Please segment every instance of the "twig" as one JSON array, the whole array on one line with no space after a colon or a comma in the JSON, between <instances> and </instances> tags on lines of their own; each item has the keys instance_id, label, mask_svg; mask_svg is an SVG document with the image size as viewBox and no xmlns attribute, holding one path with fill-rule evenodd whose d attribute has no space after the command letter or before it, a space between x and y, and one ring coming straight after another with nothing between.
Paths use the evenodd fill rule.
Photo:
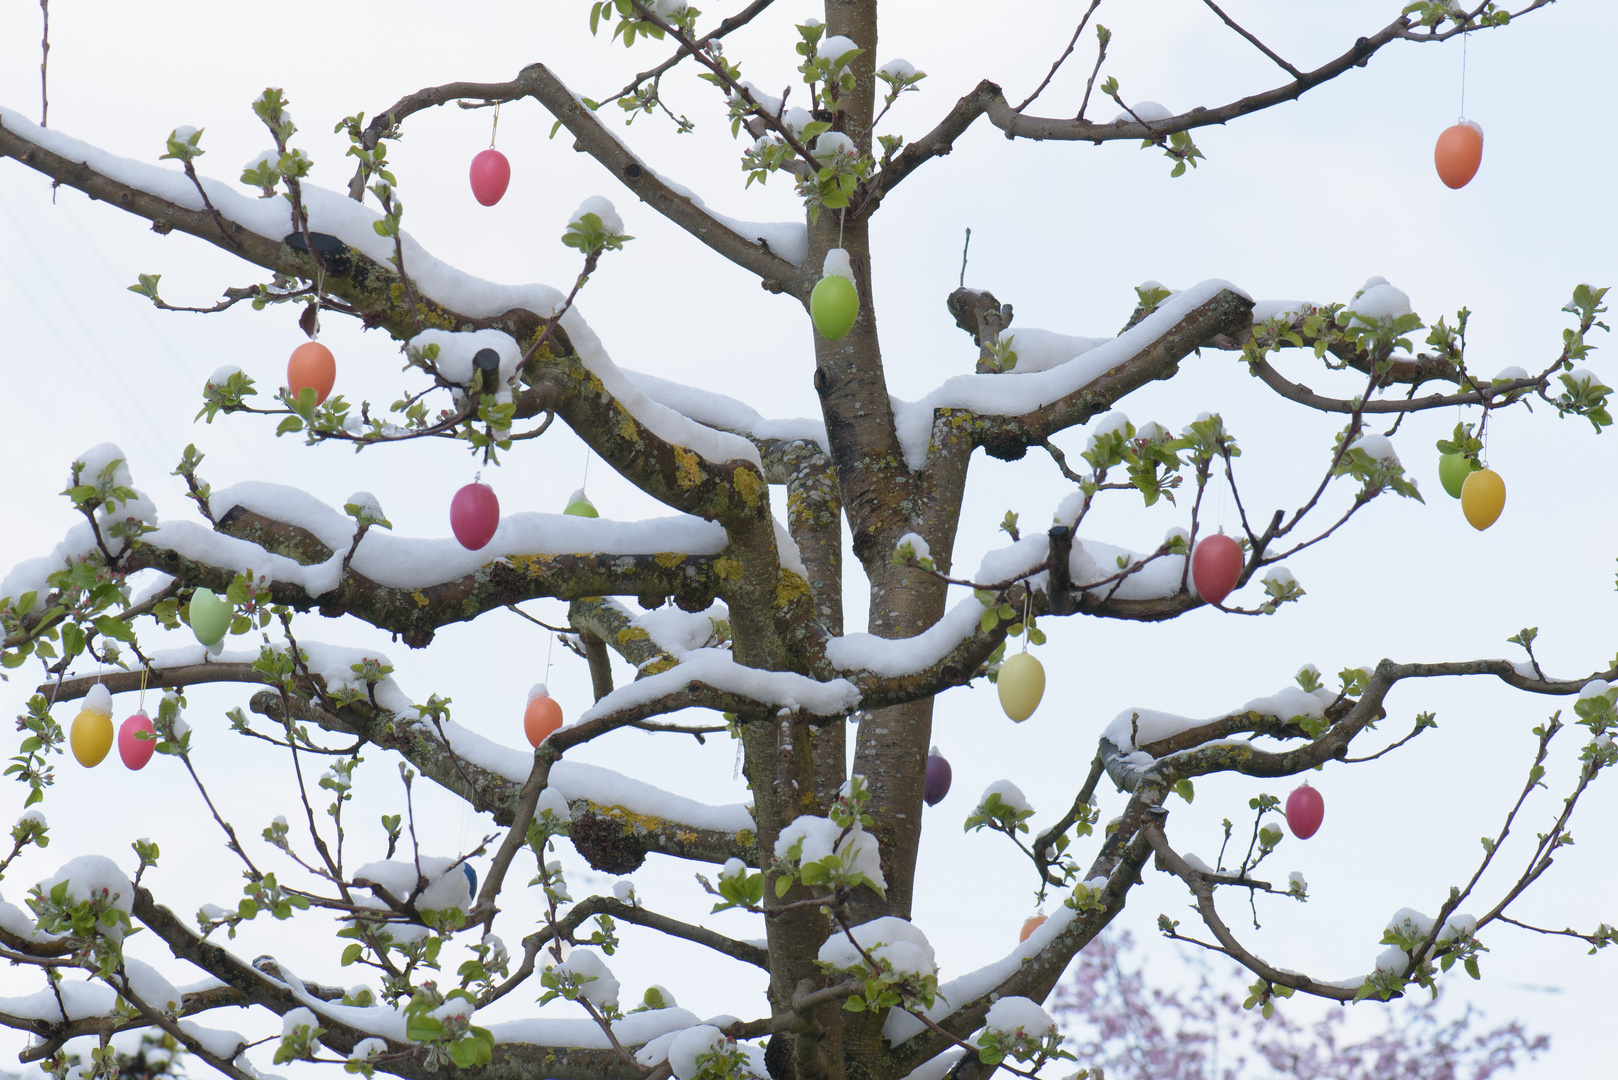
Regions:
<instances>
[{"instance_id":1,"label":"twig","mask_svg":"<svg viewBox=\"0 0 1618 1080\"><path fill-rule=\"evenodd\" d=\"M1228 16L1211 0L1204 0L1205 4L1229 27L1261 51L1285 71L1296 79L1303 80L1303 74L1292 65L1283 59L1266 46L1256 37L1237 24Z\"/></svg>"},{"instance_id":2,"label":"twig","mask_svg":"<svg viewBox=\"0 0 1618 1080\"><path fill-rule=\"evenodd\" d=\"M48 54L50 50L48 0L40 0L43 24L42 37L42 56L40 68L42 109L41 116L41 127L48 127L48 108L47 75Z\"/></svg>"},{"instance_id":3,"label":"twig","mask_svg":"<svg viewBox=\"0 0 1618 1080\"><path fill-rule=\"evenodd\" d=\"M1044 79L1035 89L1014 111L1020 113L1038 97L1049 84L1061 66L1074 50L1078 39L1090 17L1099 5L1102 0L1092 0L1075 30L1065 50L1053 65Z\"/></svg>"}]
</instances>

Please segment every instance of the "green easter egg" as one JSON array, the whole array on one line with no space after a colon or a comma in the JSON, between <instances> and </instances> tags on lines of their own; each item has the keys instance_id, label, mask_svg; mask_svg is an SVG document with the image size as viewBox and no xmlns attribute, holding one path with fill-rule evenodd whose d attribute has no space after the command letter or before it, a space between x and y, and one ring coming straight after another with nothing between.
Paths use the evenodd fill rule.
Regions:
<instances>
[{"instance_id":1,"label":"green easter egg","mask_svg":"<svg viewBox=\"0 0 1618 1080\"><path fill-rule=\"evenodd\" d=\"M838 340L845 336L852 327L859 313L859 299L853 282L839 275L831 275L821 278L811 293L810 310L815 326L823 336L831 340Z\"/></svg>"},{"instance_id":2,"label":"green easter egg","mask_svg":"<svg viewBox=\"0 0 1618 1080\"><path fill-rule=\"evenodd\" d=\"M222 640L229 628L234 614L233 606L207 589L199 588L194 593L190 606L190 620L193 631L199 641L210 649Z\"/></svg>"},{"instance_id":3,"label":"green easter egg","mask_svg":"<svg viewBox=\"0 0 1618 1080\"><path fill-rule=\"evenodd\" d=\"M1444 490L1453 498L1460 498L1463 484L1472 470L1471 461L1462 454L1445 454L1440 456L1439 467L1439 477Z\"/></svg>"},{"instance_id":4,"label":"green easter egg","mask_svg":"<svg viewBox=\"0 0 1618 1080\"><path fill-rule=\"evenodd\" d=\"M599 518L598 511L589 499L581 495L568 503L564 510L565 515L593 518Z\"/></svg>"}]
</instances>

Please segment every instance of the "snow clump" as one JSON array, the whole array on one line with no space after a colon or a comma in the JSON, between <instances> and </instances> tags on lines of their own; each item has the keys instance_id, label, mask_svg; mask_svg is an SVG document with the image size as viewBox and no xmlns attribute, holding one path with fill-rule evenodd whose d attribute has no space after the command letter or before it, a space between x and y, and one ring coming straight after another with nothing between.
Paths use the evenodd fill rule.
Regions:
<instances>
[{"instance_id":1,"label":"snow clump","mask_svg":"<svg viewBox=\"0 0 1618 1080\"><path fill-rule=\"evenodd\" d=\"M840 66L840 60L858 47L848 36L836 35L822 39L817 48L817 55L821 58L828 60L834 67Z\"/></svg>"},{"instance_id":2,"label":"snow clump","mask_svg":"<svg viewBox=\"0 0 1618 1080\"><path fill-rule=\"evenodd\" d=\"M850 932L854 940L874 959L889 962L895 974L922 978L938 974L934 951L924 933L912 923L895 917L884 916L853 927ZM839 971L856 971L865 969L865 960L847 934L838 933L833 935L820 947L817 962L824 967Z\"/></svg>"},{"instance_id":3,"label":"snow clump","mask_svg":"<svg viewBox=\"0 0 1618 1080\"><path fill-rule=\"evenodd\" d=\"M601 220L603 230L610 234L622 234L624 230L623 220L615 209L613 203L605 197L597 195L585 199L569 219L570 224L581 222L586 214L594 214Z\"/></svg>"},{"instance_id":4,"label":"snow clump","mask_svg":"<svg viewBox=\"0 0 1618 1080\"><path fill-rule=\"evenodd\" d=\"M132 909L133 887L129 880L111 859L97 855L85 855L73 859L62 866L54 877L40 883L41 891L47 895L60 883L68 882L67 899L74 904L99 899L103 910L115 909L128 914ZM112 941L121 941L124 933L123 925L98 923L97 931Z\"/></svg>"},{"instance_id":5,"label":"snow clump","mask_svg":"<svg viewBox=\"0 0 1618 1080\"><path fill-rule=\"evenodd\" d=\"M1035 1039L1040 1039L1055 1032L1056 1024L1052 1017L1040 1006L1027 997L1007 996L999 999L991 1006L985 1018L985 1031L1013 1038L1024 1036Z\"/></svg>"},{"instance_id":6,"label":"snow clump","mask_svg":"<svg viewBox=\"0 0 1618 1080\"><path fill-rule=\"evenodd\" d=\"M1001 804L1019 812L1031 809L1024 795L1018 787L1010 781L1002 779L993 783L985 789L979 801L980 805L989 801L991 796L998 794Z\"/></svg>"},{"instance_id":7,"label":"snow clump","mask_svg":"<svg viewBox=\"0 0 1618 1080\"><path fill-rule=\"evenodd\" d=\"M577 949L571 953L565 961L551 968L557 976L571 976L579 988L579 994L597 1008L617 1008L620 985L598 954L588 949Z\"/></svg>"},{"instance_id":8,"label":"snow clump","mask_svg":"<svg viewBox=\"0 0 1618 1080\"><path fill-rule=\"evenodd\" d=\"M1355 321L1366 326L1365 320L1390 319L1411 313L1409 298L1406 293L1388 283L1386 279L1378 276L1368 279L1348 306L1360 318Z\"/></svg>"},{"instance_id":9,"label":"snow clump","mask_svg":"<svg viewBox=\"0 0 1618 1080\"><path fill-rule=\"evenodd\" d=\"M895 58L882 65L879 69L879 74L897 80L906 80L915 74L915 67L905 59Z\"/></svg>"}]
</instances>

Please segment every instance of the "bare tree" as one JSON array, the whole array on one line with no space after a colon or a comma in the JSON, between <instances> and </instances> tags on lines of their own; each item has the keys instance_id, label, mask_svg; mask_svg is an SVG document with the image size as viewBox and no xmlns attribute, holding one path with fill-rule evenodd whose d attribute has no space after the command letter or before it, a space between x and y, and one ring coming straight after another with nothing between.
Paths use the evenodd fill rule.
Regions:
<instances>
[{"instance_id":1,"label":"bare tree","mask_svg":"<svg viewBox=\"0 0 1618 1080\"><path fill-rule=\"evenodd\" d=\"M1569 330L1536 368L1487 379L1466 366L1466 312L1425 327L1399 290L1375 280L1347 305L1261 304L1218 281L1176 292L1144 285L1129 325L1105 343L1013 328L1013 305L962 284L947 307L977 348L977 366L912 406L890 398L871 280L871 221L906 179L937 164L975 124L1017 140L1140 143L1164 151L1176 176L1199 164L1195 133L1295 99L1399 46L1433 45L1508 24L1505 8L1421 2L1308 68L1285 59L1209 0L1209 15L1283 75L1273 88L1180 114L1129 98L1104 70L1111 36L1092 1L1045 77L1018 106L985 80L912 141L882 128L889 109L926 76L901 60L878 65L876 0L835 0L795 29L802 81L778 96L752 83L726 39L772 6L758 0L712 25L671 0L594 3L589 29L659 53L659 62L600 100L580 96L540 62L503 81L448 82L339 119L357 168L336 190L315 187L285 95L270 87L252 105L276 144L241 177L260 199L200 173L202 133L175 129L159 166L119 160L9 110L0 112L0 155L146 220L160 233L187 232L269 274L205 309L169 303L150 274L132 288L168 311L302 305L306 330L345 314L400 341L416 389L385 408L294 385L271 398L238 370L214 375L199 415L271 414L282 433L378 453L409 439L459 440L490 470L561 421L609 467L676 515L656 523L588 523L591 547L563 546L547 523L509 518L481 543L394 539L380 506L358 495L339 511L285 491L214 490L189 447L178 464L202 521L160 524L115 449L74 462L68 495L85 520L55 556L18 566L1 587L5 666L44 665L12 771L39 802L68 736L51 709L145 687L169 690L154 720L155 750L179 759L248 880L239 906L181 918L140 883L159 852L144 848L132 878L103 856L77 858L32 894L33 920L0 911L3 956L44 973L44 1006L0 1019L39 1038L22 1056L65 1072L67 1039L100 1036L90 1072L112 1075L111 1033L150 1027L236 1080L257 1076L239 1041L190 1020L224 1007L258 1006L284 1018L274 1056L419 1077L448 1068L539 1080L904 1077L955 1048L960 1080L1006 1068L1024 1077L1071 1055L1039 1004L1151 869L1179 878L1194 897L1202 930L1162 918L1163 933L1227 955L1253 974L1252 1008L1295 993L1346 1002L1428 988L1455 965L1475 973L1481 933L1502 922L1570 840L1569 822L1589 784L1613 761L1617 669L1549 679L1522 631L1526 661L1395 662L1343 671L1336 689L1308 668L1295 687L1206 721L1136 713L1107 729L1065 815L1035 836L1015 786L992 788L967 823L1018 845L1058 910L1003 961L941 987L930 944L910 919L935 696L987 676L1015 715L1036 696L1008 645L1043 641L1037 620L1068 616L1161 622L1212 603L1237 615L1267 615L1303 595L1282 560L1324 542L1381 495L1420 498L1387 439L1410 413L1467 406L1477 418L1440 446L1473 476L1490 415L1534 402L1605 427L1607 386L1579 365L1605 310L1603 287L1572 289ZM812 313L820 423L790 432L705 391L632 376L617 367L573 304L600 265L631 240L607 199L581 205L563 239L580 257L569 289L494 287L432 259L407 233L389 148L424 109L540 107L618 184L691 237ZM1170 843L1168 799L1214 773L1273 779L1374 759L1422 734L1430 717L1390 746L1364 747L1396 685L1444 677L1482 678L1575 703L1542 726L1521 794L1464 889L1390 924L1376 971L1346 983L1295 972L1245 946L1215 905L1217 891L1303 897L1306 885L1256 876L1278 839L1275 796L1255 798L1252 836L1209 866ZM310 640L312 617L352 616L424 649L440 629L538 598L569 602L566 636L591 669L596 706L525 753L492 746L450 719L443 697L413 700L382 660ZM1260 511L1243 501L1236 439L1217 414L1172 431L1128 422L1117 405L1203 348L1232 351L1287 406L1343 422L1295 507ZM756 227L721 216L661 175L608 126L619 111L690 124L661 97L664 79L701 76L742 142L746 179L795 184L803 220ZM252 847L218 810L192 760L183 691L212 682L256 687L232 727L289 755L304 820L275 822ZM713 1026L654 993L630 1016L607 966L620 922L648 928L768 972L768 998ZM750 806L708 807L617 776L571 770L568 751L630 726L649 737L730 733L741 745ZM549 849L565 840L596 868L626 874L653 852L722 867L700 887L765 921L763 945L660 914L629 895L573 898ZM1012 541L969 577L952 560L969 461L977 449L1006 461L1047 454L1065 481L1048 531L1003 524ZM363 994L300 978L267 956L248 962L219 942L244 923L313 909L338 918L340 956L379 980ZM1487 897L1477 890L1566 727L1588 729L1576 782L1508 888ZM385 826L388 859L354 867L342 813L362 751L398 755L407 803ZM1190 525L1144 553L1078 538L1094 499L1185 499ZM432 857L416 843L411 783L426 777L502 826L471 852ZM1207 536L1203 498L1223 481L1236 502L1233 584L1263 583L1257 607L1226 606L1192 561ZM574 1002L594 1027L563 1023L500 1040L473 1015L516 989ZM183 994L123 949L133 925L220 982ZM253 659L221 659L203 647L158 655L149 643L187 623L206 644L210 621L261 645ZM512 951L495 935L515 872L543 893L544 920ZM844 522L871 593L867 633L844 630ZM1356 387L1333 397L1286 376L1271 358L1293 349ZM1083 96L1039 116L1062 65L1094 46ZM1091 438L1080 464L1052 439L1086 424ZM9 860L47 835L42 819L23 818ZM1613 931L1527 927L1603 948ZM133 597L122 584L141 570L162 575L159 589ZM318 760L331 803L317 814L307 782ZM1120 792L1117 818L1101 827L1103 777ZM639 619L618 597L685 614ZM1123 110L1113 122L1088 118L1098 94ZM634 666L635 681L615 687L610 652ZM449 990L441 950L465 957Z\"/></svg>"}]
</instances>

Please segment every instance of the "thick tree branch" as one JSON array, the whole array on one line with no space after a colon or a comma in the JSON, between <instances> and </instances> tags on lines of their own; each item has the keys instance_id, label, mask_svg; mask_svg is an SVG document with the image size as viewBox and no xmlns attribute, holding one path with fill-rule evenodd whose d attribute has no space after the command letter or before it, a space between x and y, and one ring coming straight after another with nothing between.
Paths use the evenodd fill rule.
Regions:
<instances>
[{"instance_id":1,"label":"thick tree branch","mask_svg":"<svg viewBox=\"0 0 1618 1080\"><path fill-rule=\"evenodd\" d=\"M643 163L542 63L526 66L515 79L504 83L456 82L423 89L402 99L374 118L366 137L372 139L405 117L420 110L467 98L502 103L531 97L552 113L575 137L575 148L589 154L646 204L726 259L759 276L765 290L785 292L804 300L814 280L798 267L771 251L764 239L744 237L700 206L690 196L679 193Z\"/></svg>"}]
</instances>

